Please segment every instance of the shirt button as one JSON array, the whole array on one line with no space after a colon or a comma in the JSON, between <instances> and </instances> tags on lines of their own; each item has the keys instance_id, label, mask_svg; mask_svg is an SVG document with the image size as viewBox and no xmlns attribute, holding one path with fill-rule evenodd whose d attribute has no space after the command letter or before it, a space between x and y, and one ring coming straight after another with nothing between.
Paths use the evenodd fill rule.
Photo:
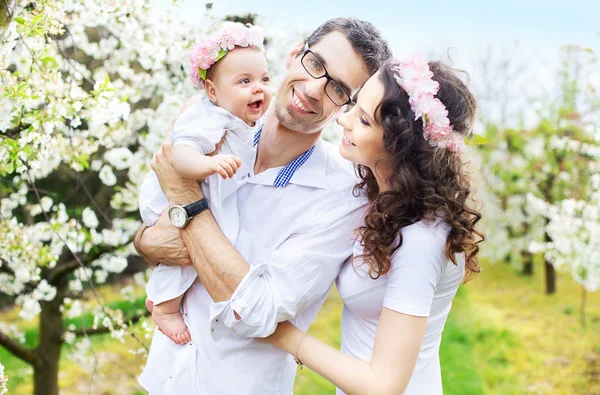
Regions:
<instances>
[{"instance_id":1,"label":"shirt button","mask_svg":"<svg viewBox=\"0 0 600 395\"><path fill-rule=\"evenodd\" d=\"M219 322L218 318L214 320L216 321L215 322L219 323L217 322Z\"/></svg>"}]
</instances>

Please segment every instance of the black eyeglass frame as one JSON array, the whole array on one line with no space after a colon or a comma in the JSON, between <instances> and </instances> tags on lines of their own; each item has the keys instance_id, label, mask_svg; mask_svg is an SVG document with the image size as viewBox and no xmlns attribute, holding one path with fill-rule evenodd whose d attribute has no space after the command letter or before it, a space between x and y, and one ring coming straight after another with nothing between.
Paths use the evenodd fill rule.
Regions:
<instances>
[{"instance_id":1,"label":"black eyeglass frame","mask_svg":"<svg viewBox=\"0 0 600 395\"><path fill-rule=\"evenodd\" d=\"M329 99L337 106L341 107L345 105L355 105L356 103L351 99L351 95L345 90L339 82L330 76L322 62L319 56L313 52L308 48L308 43L306 43L304 49L303 55L301 59L301 63L306 72L314 79L326 78L327 81L324 87L324 91ZM339 85L348 98L349 99L342 104L338 104L335 100L331 98L327 92L327 87L331 81ZM323 75L318 76L314 76L308 69L304 64L304 60L307 54L311 53L320 64L324 71Z\"/></svg>"}]
</instances>

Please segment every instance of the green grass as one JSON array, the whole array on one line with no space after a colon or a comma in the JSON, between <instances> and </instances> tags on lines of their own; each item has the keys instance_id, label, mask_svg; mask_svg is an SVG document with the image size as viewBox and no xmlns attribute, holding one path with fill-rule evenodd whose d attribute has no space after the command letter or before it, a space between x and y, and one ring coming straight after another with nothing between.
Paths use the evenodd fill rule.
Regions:
<instances>
[{"instance_id":1,"label":"green grass","mask_svg":"<svg viewBox=\"0 0 600 395\"><path fill-rule=\"evenodd\" d=\"M587 327L582 327L579 321L579 307L581 288L566 275L558 275L557 294L550 296L544 294L542 265L537 263L535 277L528 277L517 274L510 266L501 264L489 265L484 264L484 270L481 276L460 288L444 331L440 352L444 390L446 395L581 394L600 394L600 293L588 294ZM107 335L93 336L94 349L101 364L97 369L92 394L140 394L144 393L135 381L145 361L144 356L130 354L128 350L139 346L129 338L124 345ZM339 331L341 315L341 300L334 289L308 332L339 349ZM0 347L0 360L6 367L11 393L24 394L31 393L31 369ZM61 395L86 393L90 374L66 357L65 351L61 359ZM308 369L298 370L294 391L294 395L322 395L335 393L335 386ZM37 323L29 322L22 329L26 330L28 345L33 347ZM107 288L102 290L113 307L117 307L119 293ZM2 321L19 323L16 310L0 314ZM139 298L134 307L126 302L119 307L137 309L143 299ZM115 382L119 383L116 391Z\"/></svg>"}]
</instances>

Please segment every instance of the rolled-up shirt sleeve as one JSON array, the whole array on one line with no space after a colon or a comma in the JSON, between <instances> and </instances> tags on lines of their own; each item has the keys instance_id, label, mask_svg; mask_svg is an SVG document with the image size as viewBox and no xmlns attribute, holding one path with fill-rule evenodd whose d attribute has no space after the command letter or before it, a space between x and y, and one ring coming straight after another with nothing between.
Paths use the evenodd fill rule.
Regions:
<instances>
[{"instance_id":1,"label":"rolled-up shirt sleeve","mask_svg":"<svg viewBox=\"0 0 600 395\"><path fill-rule=\"evenodd\" d=\"M326 295L341 269L343 263L351 255L355 237L354 231L362 219L364 202L359 203L359 199L351 197L335 203L335 208L317 213L315 225L310 227L306 232L294 234L277 249L265 256L261 256L254 262L250 262L250 270L243 279L229 300L212 304L210 313L211 323L211 333L214 340L218 340L228 331L239 337L267 337L274 332L278 323L292 318ZM240 316L239 321L235 316L235 312Z\"/></svg>"}]
</instances>

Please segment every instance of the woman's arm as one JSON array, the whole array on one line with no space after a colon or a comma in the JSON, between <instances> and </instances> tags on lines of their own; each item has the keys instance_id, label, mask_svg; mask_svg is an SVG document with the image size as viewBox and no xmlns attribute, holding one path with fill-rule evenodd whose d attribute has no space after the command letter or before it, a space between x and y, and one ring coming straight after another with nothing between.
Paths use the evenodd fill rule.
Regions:
<instances>
[{"instance_id":1,"label":"woman's arm","mask_svg":"<svg viewBox=\"0 0 600 395\"><path fill-rule=\"evenodd\" d=\"M345 354L333 348L314 337L308 336L289 322L280 323L275 333L265 340L295 356L305 365L330 381L347 394L400 394L404 392L411 378L419 353L424 336L428 318L412 316L394 311L384 307L379 322L371 361L367 362Z\"/></svg>"}]
</instances>

